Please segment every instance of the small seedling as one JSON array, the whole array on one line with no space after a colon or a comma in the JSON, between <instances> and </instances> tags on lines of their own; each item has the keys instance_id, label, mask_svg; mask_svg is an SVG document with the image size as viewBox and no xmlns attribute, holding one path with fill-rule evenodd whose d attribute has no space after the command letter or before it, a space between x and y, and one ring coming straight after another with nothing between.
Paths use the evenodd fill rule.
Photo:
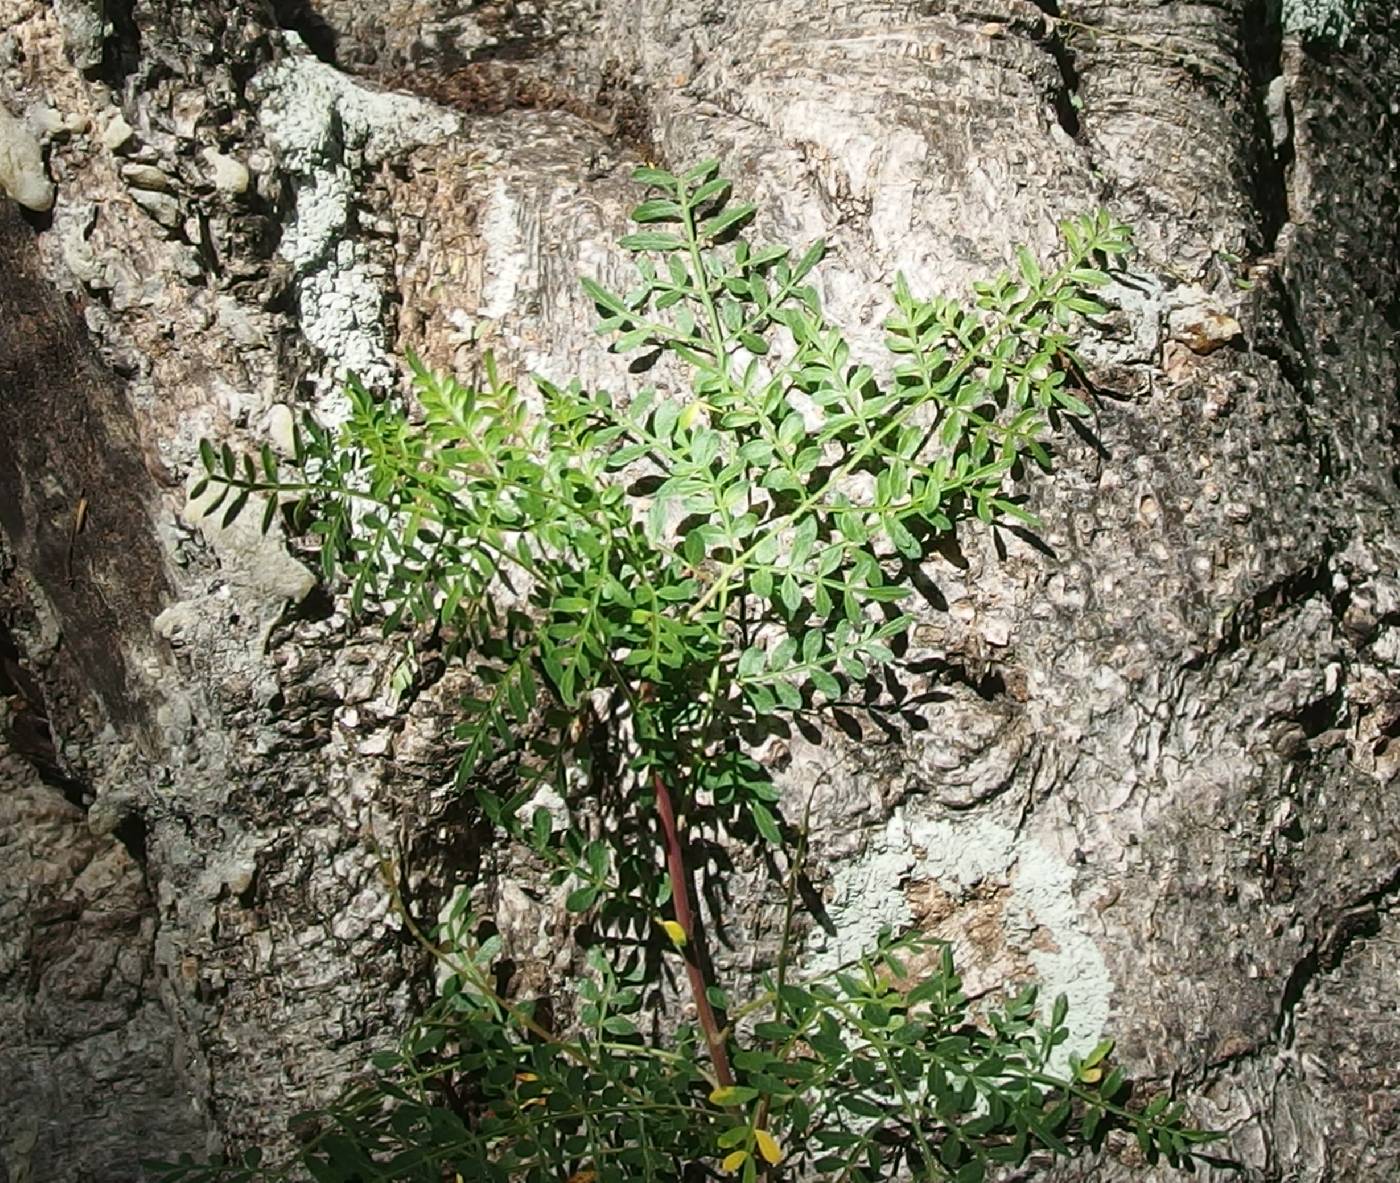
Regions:
<instances>
[{"instance_id":1,"label":"small seedling","mask_svg":"<svg viewBox=\"0 0 1400 1183\"><path fill-rule=\"evenodd\" d=\"M754 215L711 160L681 174L646 167L635 178L650 190L621 246L637 260L638 285L623 294L583 281L612 349L638 372L688 372L688 385L659 382L625 398L535 377L539 414L486 356L483 383L468 386L412 360L416 413L349 382L351 417L336 431L306 418L289 459L203 445L205 480L229 520L256 496L317 537L326 581L345 581L353 611L381 616L386 630L431 635L472 671L477 691L462 702L460 781L498 830L549 866L567 908L595 932L570 1016L542 1022L533 999L503 997L494 986L498 940L477 940L467 891L438 933L420 933L396 894L400 916L450 970L440 999L395 1052L376 1057L377 1083L312 1116L308 1141L289 1169L328 1183L377 1179L613 1183L735 1176L742 1180L982 1180L994 1167L1100 1147L1115 1128L1134 1135L1146 1157L1188 1166L1208 1140L1166 1096L1138 1107L1107 1042L1055 1074L1051 1055L1068 1038L1063 997L1041 1015L1034 989L981 1017L971 1012L947 948L917 933L884 936L868 954L830 973L804 979L794 951L806 825L792 825L749 742L780 720L877 693L873 672L894 666L909 629L910 573L938 540L964 522L1036 524L1010 487L1049 465L1048 436L1063 418L1087 415L1070 340L1079 320L1105 311L1090 295L1129 246L1129 231L1103 212L1063 223L1063 258L1048 267L1020 248L1013 271L976 285L970 300L918 298L900 277L886 327L889 358L864 365L823 315L812 275L826 249L755 245L744 236ZM692 889L693 835L707 829L786 858L786 919L777 970L728 993L710 980ZM683 968L695 1021L654 1024L645 1011L670 963ZM240 1165L163 1167L167 1180L273 1178L257 1157ZM593 833L536 803L545 783Z\"/></svg>"}]
</instances>

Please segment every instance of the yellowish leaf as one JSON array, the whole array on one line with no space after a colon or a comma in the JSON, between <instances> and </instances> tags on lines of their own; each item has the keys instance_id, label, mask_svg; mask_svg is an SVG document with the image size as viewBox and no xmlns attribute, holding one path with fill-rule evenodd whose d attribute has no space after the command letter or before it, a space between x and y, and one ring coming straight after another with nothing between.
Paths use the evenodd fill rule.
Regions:
<instances>
[{"instance_id":1,"label":"yellowish leaf","mask_svg":"<svg viewBox=\"0 0 1400 1183\"><path fill-rule=\"evenodd\" d=\"M750 1157L748 1151L740 1149L732 1152L723 1159L721 1165L723 1170L727 1173L736 1173Z\"/></svg>"},{"instance_id":2,"label":"yellowish leaf","mask_svg":"<svg viewBox=\"0 0 1400 1183\"><path fill-rule=\"evenodd\" d=\"M769 1165L776 1165L783 1159L783 1153L781 1147L774 1137L767 1130L757 1129L754 1133L755 1141L759 1152Z\"/></svg>"},{"instance_id":3,"label":"yellowish leaf","mask_svg":"<svg viewBox=\"0 0 1400 1183\"><path fill-rule=\"evenodd\" d=\"M1103 1076L1103 1068L1102 1064L1094 1064L1096 1065L1082 1067L1077 1075L1082 1082L1091 1084L1099 1082Z\"/></svg>"},{"instance_id":4,"label":"yellowish leaf","mask_svg":"<svg viewBox=\"0 0 1400 1183\"><path fill-rule=\"evenodd\" d=\"M678 922L671 920L662 920L661 925L677 949L683 949L688 941L685 930Z\"/></svg>"}]
</instances>

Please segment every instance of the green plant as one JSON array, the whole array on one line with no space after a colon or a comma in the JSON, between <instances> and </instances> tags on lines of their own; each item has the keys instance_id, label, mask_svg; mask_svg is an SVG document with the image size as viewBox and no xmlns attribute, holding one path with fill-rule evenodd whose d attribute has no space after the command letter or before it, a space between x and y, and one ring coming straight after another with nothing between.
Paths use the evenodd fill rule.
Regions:
<instances>
[{"instance_id":1,"label":"green plant","mask_svg":"<svg viewBox=\"0 0 1400 1183\"><path fill-rule=\"evenodd\" d=\"M976 1183L990 1166L1101 1143L1111 1128L1130 1129L1148 1156L1188 1165L1206 1140L1165 1097L1131 1109L1121 1070L1105 1070L1106 1043L1056 1076L1050 1057L1067 1036L1063 999L1038 1023L1033 990L980 1019L969 1010L947 951L914 933L887 939L858 962L810 981L794 976L790 958L806 828L784 821L775 787L749 748L778 719L865 694L873 670L892 665L912 619L899 611L913 565L963 518L1035 524L1006 485L1049 461L1044 441L1058 417L1083 415L1069 333L1077 317L1104 311L1087 293L1109 278L1099 266L1128 249L1128 231L1103 213L1063 223L1064 259L1049 271L1018 249L1017 270L976 286L972 302L917 299L899 278L887 328L891 376L854 362L808 281L825 248L752 247L741 235L753 214L709 161L681 175L648 167L635 176L656 193L631 214L642 229L620 241L637 259L639 286L621 295L584 280L615 353L634 355L632 370L689 371L689 388L649 387L625 400L537 378L538 410L486 359L480 388L435 374L411 358L419 419L350 381L351 417L336 431L306 419L289 462L201 446L207 479L228 520L265 493L265 526L289 498L291 520L318 536L325 578L348 578L352 608L382 614L386 629L423 629L471 668L480 691L463 701L461 777L494 825L540 858L599 938L630 937L632 953L591 948L574 1018L557 1031L536 1017L533 1001L503 998L492 985L496 949L464 907L424 941L452 970L440 1000L395 1053L377 1058L378 1082L320 1115L300 1162L317 1180L436 1179L601 1182L738 1174L743 1180L939 1178ZM787 910L778 969L735 1000L711 982L693 894L694 834L709 831L787 851ZM697 1024L641 1031L642 996L660 981L666 956L683 962ZM534 801L543 782L604 823L594 839ZM507 797L484 787L488 764L521 788ZM208 1167L167 1167L170 1178L196 1178ZM263 1168L250 1162L225 1176L249 1179Z\"/></svg>"}]
</instances>

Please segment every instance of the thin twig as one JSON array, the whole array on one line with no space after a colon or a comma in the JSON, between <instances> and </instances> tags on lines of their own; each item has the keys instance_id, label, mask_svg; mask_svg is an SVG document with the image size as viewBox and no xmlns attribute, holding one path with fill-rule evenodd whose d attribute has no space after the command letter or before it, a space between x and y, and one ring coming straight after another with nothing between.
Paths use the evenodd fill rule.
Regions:
<instances>
[{"instance_id":1,"label":"thin twig","mask_svg":"<svg viewBox=\"0 0 1400 1183\"><path fill-rule=\"evenodd\" d=\"M735 1084L723 1036L708 997L705 976L698 959L696 944L696 931L691 907L688 875L671 793L660 772L654 769L652 776L658 814L664 837L674 913L685 939L681 952L685 960L689 984L714 1067L715 1078L721 1088Z\"/></svg>"}]
</instances>

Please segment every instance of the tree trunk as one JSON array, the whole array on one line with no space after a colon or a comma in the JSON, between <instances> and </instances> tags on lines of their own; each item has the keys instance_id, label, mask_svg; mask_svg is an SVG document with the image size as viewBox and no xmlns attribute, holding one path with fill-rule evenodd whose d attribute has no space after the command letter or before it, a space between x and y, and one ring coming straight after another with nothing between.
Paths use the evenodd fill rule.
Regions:
<instances>
[{"instance_id":1,"label":"tree trunk","mask_svg":"<svg viewBox=\"0 0 1400 1183\"><path fill-rule=\"evenodd\" d=\"M1400 260L1400 14L1385 0L1345 4L1096 0L816 4L784 0L565 0L547 5L426 0L0 0L0 185L33 208L0 199L0 809L0 1182L140 1178L139 1158L288 1141L288 1117L335 1095L422 1003L432 979L388 905L380 854L397 859L418 918L429 920L456 883L478 883L523 987L564 981L574 965L561 901L490 842L454 778L451 731L461 674L426 662L403 690L400 645L358 622L252 514L225 529L185 505L198 439L276 440L294 407L341 415L343 372L395 387L403 349L468 374L489 347L507 369L625 390L631 378L599 344L577 275L619 280L632 166L720 157L775 242L828 237L823 300L858 352L876 349L896 270L920 293L954 292L1005 261L1016 240L1050 252L1057 219L1103 205L1134 226L1140 250L1104 332L1083 347L1098 414L1030 492L1041 533L967 530L927 574L901 716L792 737L774 765L792 811L815 789L813 862L837 936L809 938L808 960L836 957L888 922L946 934L977 989L1039 983L1069 995L1079 1045L1111 1032L1133 1074L1173 1081L1258 1180L1388 1180L1400 1155L1397 780L1400 775L1400 408L1397 404ZM740 863L718 960L749 967L769 952L772 887L762 866ZM1055 1178L1128 1178L1130 1153L1057 1170Z\"/></svg>"}]
</instances>

